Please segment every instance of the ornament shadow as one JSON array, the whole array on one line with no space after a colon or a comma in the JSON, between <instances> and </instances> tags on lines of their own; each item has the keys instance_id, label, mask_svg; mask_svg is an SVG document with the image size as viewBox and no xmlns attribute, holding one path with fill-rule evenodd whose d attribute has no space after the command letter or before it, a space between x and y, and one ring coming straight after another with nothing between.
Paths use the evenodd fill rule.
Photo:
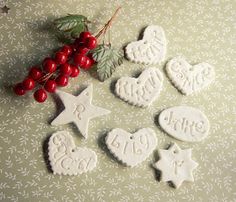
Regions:
<instances>
[{"instance_id":1,"label":"ornament shadow","mask_svg":"<svg viewBox=\"0 0 236 202\"><path fill-rule=\"evenodd\" d=\"M43 141L42 144L43 158L47 169L49 173L53 173L53 171L51 167L49 158L48 153L49 152L48 145L50 138L52 134L51 132L50 135L49 133Z\"/></svg>"},{"instance_id":2,"label":"ornament shadow","mask_svg":"<svg viewBox=\"0 0 236 202\"><path fill-rule=\"evenodd\" d=\"M107 134L111 131L108 131L100 133L98 137L97 142L99 148L104 151L107 156L112 162L112 163L117 162L115 163L121 164L121 162L116 159L118 158L115 158L109 150L105 142L105 141Z\"/></svg>"}]
</instances>

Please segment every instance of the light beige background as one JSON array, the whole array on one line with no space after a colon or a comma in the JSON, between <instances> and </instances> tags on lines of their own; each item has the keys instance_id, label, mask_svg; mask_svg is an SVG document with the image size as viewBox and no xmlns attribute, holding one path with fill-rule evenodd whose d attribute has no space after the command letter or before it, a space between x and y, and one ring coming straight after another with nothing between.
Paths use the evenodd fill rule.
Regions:
<instances>
[{"instance_id":1,"label":"light beige background","mask_svg":"<svg viewBox=\"0 0 236 202\"><path fill-rule=\"evenodd\" d=\"M174 0L129 0L125 1L93 0L80 1L72 0L53 0L49 1L23 0L21 1L6 1L11 10L8 15L0 14L0 122L0 201L7 201L146 201L213 201L235 201L236 194L235 190L236 168L235 162L236 108L235 21L236 0L192 0L188 1ZM193 96L183 96L174 88L165 75L164 87L158 100L148 109L142 109L131 106L115 97L111 90L116 80L123 75L133 76L146 67L125 61L123 65L119 67L111 79L101 83L86 73L82 73L79 77L70 81L70 85L63 90L76 95L88 84L92 82L94 86L93 103L111 110L111 114L91 121L89 127L89 138L85 141L72 124L59 127L53 127L48 124L58 113L58 107L51 97L43 104L39 104L34 101L30 93L23 98L14 96L10 88L12 84L23 79L26 75L30 66L38 63L55 49L60 46L55 37L48 29L52 20L68 13L74 13L86 15L95 23L90 27L94 33L112 14L118 5L122 5L122 10L114 23L112 30L112 40L114 46L120 47L138 38L141 30L146 26L152 24L160 25L164 28L168 42L167 60L179 54L184 55L192 64L205 61L215 66L217 79L209 88ZM156 131L158 142L158 148L165 148L172 142L177 142L181 148L193 148L193 159L200 164L194 173L195 183L185 183L177 190L170 187L165 183L157 181L157 174L150 165L157 160L157 151L139 166L131 169L119 164L108 152L103 142L107 132L116 127L120 127L131 132L143 127L151 127ZM47 168L45 161L47 146L47 138L54 132L63 129L70 131L77 145L88 146L97 153L99 161L97 168L90 173L72 177L53 175ZM170 137L160 130L156 123L157 114L165 108L180 104L185 104L199 108L208 116L211 124L210 134L203 142L191 144L178 141ZM164 64L155 66L164 72Z\"/></svg>"}]
</instances>

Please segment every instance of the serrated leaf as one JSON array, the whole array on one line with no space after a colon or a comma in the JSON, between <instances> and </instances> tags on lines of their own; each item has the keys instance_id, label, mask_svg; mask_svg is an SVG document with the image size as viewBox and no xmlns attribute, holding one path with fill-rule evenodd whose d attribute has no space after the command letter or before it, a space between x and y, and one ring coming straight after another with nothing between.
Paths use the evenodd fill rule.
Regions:
<instances>
[{"instance_id":1,"label":"serrated leaf","mask_svg":"<svg viewBox=\"0 0 236 202\"><path fill-rule=\"evenodd\" d=\"M113 48L109 45L102 44L92 51L91 51L93 58L97 63L97 71L99 79L99 80L104 81L110 77L111 77L112 73L115 71L116 67L122 64L123 58L124 56L122 51Z\"/></svg>"},{"instance_id":2,"label":"serrated leaf","mask_svg":"<svg viewBox=\"0 0 236 202\"><path fill-rule=\"evenodd\" d=\"M59 31L64 32L68 32L71 36L72 38L77 37L83 30L84 32L86 28L86 24L88 21L86 17L82 15L70 15L70 14L66 16L55 20L54 23L55 26Z\"/></svg>"}]
</instances>

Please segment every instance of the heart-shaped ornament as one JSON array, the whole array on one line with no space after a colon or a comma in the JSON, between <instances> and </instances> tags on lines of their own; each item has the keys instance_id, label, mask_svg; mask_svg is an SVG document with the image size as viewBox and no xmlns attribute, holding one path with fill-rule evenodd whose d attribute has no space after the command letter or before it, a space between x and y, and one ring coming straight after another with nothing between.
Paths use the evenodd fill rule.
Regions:
<instances>
[{"instance_id":1,"label":"heart-shaped ornament","mask_svg":"<svg viewBox=\"0 0 236 202\"><path fill-rule=\"evenodd\" d=\"M146 107L150 105L159 95L162 88L163 80L163 76L161 72L156 68L149 68L144 70L138 78L125 77L121 77L117 82L115 86L115 93L122 99L133 105L139 106L142 107Z\"/></svg>"},{"instance_id":2,"label":"heart-shaped ornament","mask_svg":"<svg viewBox=\"0 0 236 202\"><path fill-rule=\"evenodd\" d=\"M166 66L166 70L167 74L171 81L176 87L180 91L184 94L189 95L198 91L208 86L214 80L215 76L215 74L214 67L207 63L203 62L196 65L192 65L187 62L183 57L175 57L168 62Z\"/></svg>"},{"instance_id":3,"label":"heart-shaped ornament","mask_svg":"<svg viewBox=\"0 0 236 202\"><path fill-rule=\"evenodd\" d=\"M64 131L60 131L55 133L51 136L48 144L49 146L49 156L50 164L54 174L72 175L76 175L84 173L92 170L96 167L97 159L96 153L90 149L86 148L76 147L73 140L72 136L70 136L68 132Z\"/></svg>"},{"instance_id":4,"label":"heart-shaped ornament","mask_svg":"<svg viewBox=\"0 0 236 202\"><path fill-rule=\"evenodd\" d=\"M198 142L202 140L207 137L209 130L210 126L209 122L207 118L199 109L187 106L177 106L166 109L160 113L159 118L159 123L163 130L167 132L168 134L177 139L188 142Z\"/></svg>"},{"instance_id":5,"label":"heart-shaped ornament","mask_svg":"<svg viewBox=\"0 0 236 202\"><path fill-rule=\"evenodd\" d=\"M129 60L136 63L140 63L148 65L151 64L157 64L163 61L165 57L166 51L166 39L164 31L160 26L151 25L146 28L143 34L143 39L138 41L132 42L127 45L125 49L126 55Z\"/></svg>"},{"instance_id":6,"label":"heart-shaped ornament","mask_svg":"<svg viewBox=\"0 0 236 202\"><path fill-rule=\"evenodd\" d=\"M113 129L110 133L109 132L106 138L106 144L108 148L115 157L126 165L131 167L135 166L145 160L153 151L156 148L157 144L157 140L155 132L152 129L148 128L144 128L139 130L133 134L129 133L122 129L116 128L117 129Z\"/></svg>"}]
</instances>

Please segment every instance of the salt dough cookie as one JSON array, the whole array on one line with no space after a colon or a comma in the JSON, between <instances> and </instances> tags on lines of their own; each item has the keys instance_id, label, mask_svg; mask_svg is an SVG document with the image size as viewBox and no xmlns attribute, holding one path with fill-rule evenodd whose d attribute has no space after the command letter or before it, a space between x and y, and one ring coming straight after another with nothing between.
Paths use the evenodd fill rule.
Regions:
<instances>
[{"instance_id":1,"label":"salt dough cookie","mask_svg":"<svg viewBox=\"0 0 236 202\"><path fill-rule=\"evenodd\" d=\"M188 142L198 142L206 138L209 132L210 124L207 118L199 109L187 106L175 106L162 111L159 116L159 123L163 130L169 134L170 135L177 139Z\"/></svg>"},{"instance_id":2,"label":"salt dough cookie","mask_svg":"<svg viewBox=\"0 0 236 202\"><path fill-rule=\"evenodd\" d=\"M85 173L92 170L96 167L97 160L97 156L95 152L90 149L86 148L76 147L73 140L72 136L70 136L68 132L64 131L60 131L55 133L50 137L48 145L49 145L49 156L50 164L54 174L72 175L76 175L80 174Z\"/></svg>"},{"instance_id":3,"label":"salt dough cookie","mask_svg":"<svg viewBox=\"0 0 236 202\"><path fill-rule=\"evenodd\" d=\"M93 87L91 83L79 96L74 96L65 92L57 90L56 94L57 93L62 101L65 107L64 111L63 111L52 121L51 125L60 125L69 123L73 122L84 137L87 138L88 136L88 124L90 119L110 113L108 110L92 105L92 95Z\"/></svg>"},{"instance_id":4,"label":"salt dough cookie","mask_svg":"<svg viewBox=\"0 0 236 202\"><path fill-rule=\"evenodd\" d=\"M151 25L146 28L143 34L143 39L138 41L132 42L127 45L125 49L126 55L129 60L136 63L140 63L148 65L151 64L157 64L163 61L165 57L166 51L166 39L164 31L160 26Z\"/></svg>"},{"instance_id":5,"label":"salt dough cookie","mask_svg":"<svg viewBox=\"0 0 236 202\"><path fill-rule=\"evenodd\" d=\"M154 164L155 168L161 171L161 180L165 182L171 181L175 187L175 188L179 188L181 185L183 181L192 181L193 183L194 179L192 173L194 169L198 166L198 163L197 163L191 159L192 149L181 150L178 146L177 144L173 144L168 150L164 150L160 149L159 154L160 158L158 162Z\"/></svg>"},{"instance_id":6,"label":"salt dough cookie","mask_svg":"<svg viewBox=\"0 0 236 202\"><path fill-rule=\"evenodd\" d=\"M162 88L163 80L163 76L161 72L156 68L152 67L152 68L145 69L138 78L125 77L121 77L117 82L115 86L115 93L122 99L133 105L135 105L141 107L146 107L150 105L159 95Z\"/></svg>"},{"instance_id":7,"label":"salt dough cookie","mask_svg":"<svg viewBox=\"0 0 236 202\"><path fill-rule=\"evenodd\" d=\"M199 91L206 87L210 85L210 83L214 80L215 76L215 74L214 67L207 63L203 62L196 65L191 65L182 57L179 56L172 59L168 62L166 66L166 70L167 74L171 81L176 87L179 91L186 95L189 95Z\"/></svg>"},{"instance_id":8,"label":"salt dough cookie","mask_svg":"<svg viewBox=\"0 0 236 202\"><path fill-rule=\"evenodd\" d=\"M117 129L113 129L110 133L109 132L106 138L106 144L108 148L115 157L126 165L131 167L135 166L143 161L152 153L155 148L157 144L157 140L155 132L152 129L148 128L144 128L139 130L133 134L129 133L122 129L116 128Z\"/></svg>"}]
</instances>

